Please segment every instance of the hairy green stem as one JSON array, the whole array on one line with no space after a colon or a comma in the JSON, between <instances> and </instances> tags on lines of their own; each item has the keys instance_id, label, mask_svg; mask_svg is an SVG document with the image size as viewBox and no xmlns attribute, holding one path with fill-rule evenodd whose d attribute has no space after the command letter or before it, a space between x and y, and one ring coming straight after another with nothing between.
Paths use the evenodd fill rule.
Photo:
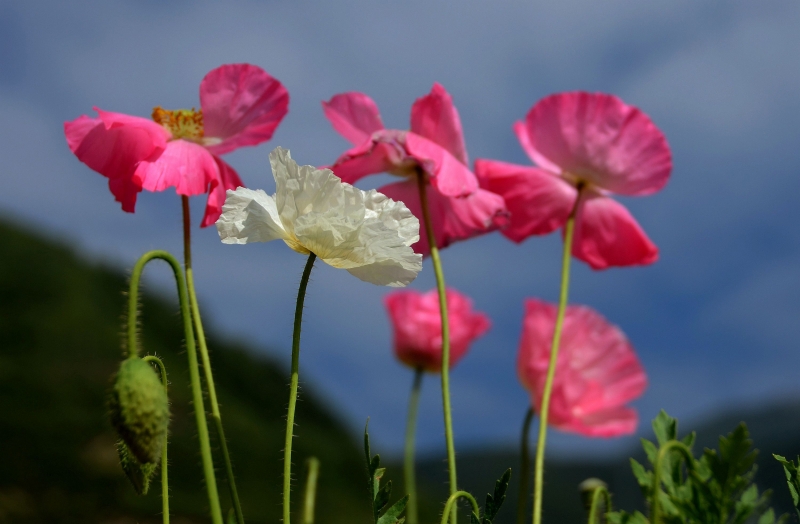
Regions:
<instances>
[{"instance_id":1,"label":"hairy green stem","mask_svg":"<svg viewBox=\"0 0 800 524\"><path fill-rule=\"evenodd\" d=\"M216 393L211 364L194 285L192 265L191 246L191 226L189 200L187 196L182 196L183 233L184 243L184 261L188 293L193 323L196 333L199 352L201 357L211 410L211 417L214 422L223 456L223 460L225 464L226 477L238 524L244 524L244 519L227 444Z\"/></svg>"},{"instance_id":2,"label":"hairy green stem","mask_svg":"<svg viewBox=\"0 0 800 524\"><path fill-rule=\"evenodd\" d=\"M138 298L139 284L144 266L153 259L160 259L166 261L173 271L177 283L179 301L184 330L189 367L191 387L202 462L211 516L213 524L223 524L222 516L215 476L209 436L205 415L204 401L200 381L200 377L188 297L185 281L179 262L169 252L157 250L146 253L139 259L134 267L130 283L128 321L128 351L130 355L136 355L138 351L136 328L138 315Z\"/></svg>"},{"instance_id":3,"label":"hairy green stem","mask_svg":"<svg viewBox=\"0 0 800 524\"><path fill-rule=\"evenodd\" d=\"M308 472L304 499L303 514L303 524L313 524L315 507L316 492L320 466L320 461L315 457L310 457L307 461L307 466Z\"/></svg>"},{"instance_id":4,"label":"hairy green stem","mask_svg":"<svg viewBox=\"0 0 800 524\"><path fill-rule=\"evenodd\" d=\"M452 514L458 499L459 498L467 498L473 508L473 512L478 516L480 516L480 508L474 497L468 491L457 491L450 495L447 501L442 515L441 524L448 524L448 518Z\"/></svg>"},{"instance_id":5,"label":"hairy green stem","mask_svg":"<svg viewBox=\"0 0 800 524\"><path fill-rule=\"evenodd\" d=\"M541 524L543 481L543 470L550 399L556 370L561 333L568 299L569 279L572 243L574 230L575 216L580 195L577 196L575 206L565 225L560 294L558 309L554 330L549 365L542 397L541 407L539 411L540 421L535 461L534 490L533 524Z\"/></svg>"},{"instance_id":6,"label":"hairy green stem","mask_svg":"<svg viewBox=\"0 0 800 524\"><path fill-rule=\"evenodd\" d=\"M661 520L660 509L659 496L661 489L661 482L662 464L664 459L673 449L681 453L686 461L687 467L691 470L694 466L693 457L689 448L681 442L676 440L670 440L660 447L654 466L654 479L652 492L651 509L651 524L659 524Z\"/></svg>"},{"instance_id":7,"label":"hairy green stem","mask_svg":"<svg viewBox=\"0 0 800 524\"><path fill-rule=\"evenodd\" d=\"M419 194L424 226L428 240L431 259L435 273L441 318L442 338L442 354L441 383L449 478L449 488L451 496L457 492L457 485L456 462L452 424L451 405L449 385L450 347L449 324L445 282L440 258L434 234L434 230L428 203L426 182L424 174L420 171L417 176ZM457 508L454 501L451 519L452 524L457 524Z\"/></svg>"},{"instance_id":8,"label":"hairy green stem","mask_svg":"<svg viewBox=\"0 0 800 524\"><path fill-rule=\"evenodd\" d=\"M169 524L169 498L168 475L168 461L167 456L168 434L165 434L164 439L161 460L161 475L162 497L162 510L163 524ZM168 393L168 380L165 366L159 358L150 354L142 359L146 362L150 362L154 363L158 366L165 393Z\"/></svg>"},{"instance_id":9,"label":"hairy green stem","mask_svg":"<svg viewBox=\"0 0 800 524\"><path fill-rule=\"evenodd\" d=\"M406 428L404 452L404 481L406 494L409 496L406 508L406 524L418 524L418 506L415 476L415 441L416 425L421 385L424 372L422 368L417 368L414 373L414 378L409 399L409 403Z\"/></svg>"},{"instance_id":10,"label":"hairy green stem","mask_svg":"<svg viewBox=\"0 0 800 524\"><path fill-rule=\"evenodd\" d=\"M291 508L290 501L291 479L291 457L295 412L299 379L299 363L300 341L303 309L306 290L312 268L316 258L315 253L310 253L305 266L298 291L294 321L291 362L291 369L290 392L287 414L284 455L283 490L283 524L290 524Z\"/></svg>"},{"instance_id":11,"label":"hairy green stem","mask_svg":"<svg viewBox=\"0 0 800 524\"><path fill-rule=\"evenodd\" d=\"M527 506L529 498L528 484L530 476L529 436L531 424L535 415L533 408L531 406L527 411L523 422L521 439L520 480L517 505L517 524L525 524Z\"/></svg>"},{"instance_id":12,"label":"hairy green stem","mask_svg":"<svg viewBox=\"0 0 800 524\"><path fill-rule=\"evenodd\" d=\"M605 510L603 514L611 513L611 499L610 494L606 488L602 486L599 486L592 491L592 499L590 508L588 524L602 524L600 517L600 507L601 495L604 495L605 505Z\"/></svg>"}]
</instances>

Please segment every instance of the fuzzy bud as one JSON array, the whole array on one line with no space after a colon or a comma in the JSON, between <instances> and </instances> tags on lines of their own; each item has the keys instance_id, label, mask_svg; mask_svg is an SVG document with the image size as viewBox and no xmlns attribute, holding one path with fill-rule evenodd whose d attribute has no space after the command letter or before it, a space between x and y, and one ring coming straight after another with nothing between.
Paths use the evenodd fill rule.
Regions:
<instances>
[{"instance_id":1,"label":"fuzzy bud","mask_svg":"<svg viewBox=\"0 0 800 524\"><path fill-rule=\"evenodd\" d=\"M137 357L132 357L122 363L114 381L109 402L111 421L120 437L124 442L133 456L142 464L159 463L164 439L167 433L170 417L167 394L157 374L150 364Z\"/></svg>"},{"instance_id":2,"label":"fuzzy bud","mask_svg":"<svg viewBox=\"0 0 800 524\"><path fill-rule=\"evenodd\" d=\"M117 449L121 466L127 477L136 491L138 495L146 495L149 489L150 483L155 474L157 467L156 463L140 463L133 455L124 441L120 440L117 443Z\"/></svg>"}]
</instances>

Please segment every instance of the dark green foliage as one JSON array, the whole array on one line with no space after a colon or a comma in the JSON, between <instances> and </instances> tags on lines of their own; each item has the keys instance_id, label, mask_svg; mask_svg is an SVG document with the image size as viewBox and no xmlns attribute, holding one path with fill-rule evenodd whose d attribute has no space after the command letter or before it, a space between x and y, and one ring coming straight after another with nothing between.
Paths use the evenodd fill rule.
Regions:
<instances>
[{"instance_id":1,"label":"dark green foliage","mask_svg":"<svg viewBox=\"0 0 800 524\"><path fill-rule=\"evenodd\" d=\"M798 517L800 520L800 455L796 463L792 461L788 460L784 457L779 455L773 455L776 460L782 465L785 473L789 490Z\"/></svg>"},{"instance_id":2,"label":"dark green foliage","mask_svg":"<svg viewBox=\"0 0 800 524\"><path fill-rule=\"evenodd\" d=\"M770 490L760 494L753 480L756 470L757 451L752 449L753 443L743 422L728 436L719 437L719 450L705 449L699 460L690 453L695 439L694 432L678 441L677 421L662 411L652 423L658 445L642 438L642 444L649 463L654 468L660 452L664 450L658 496L663 522L669 524L743 524L758 516L760 524L771 524L784 521L785 517L776 521L773 510L769 508ZM632 470L646 499L651 501L656 486L655 473L635 460L631 459ZM609 521L613 524L647 522L641 514L628 514L624 512L609 513ZM681 448L689 450L689 457L680 452Z\"/></svg>"},{"instance_id":3,"label":"dark green foliage","mask_svg":"<svg viewBox=\"0 0 800 524\"><path fill-rule=\"evenodd\" d=\"M0 524L161 523L160 480L154 477L147 496L137 496L119 465L115 433L107 418L106 401L111 377L123 357L120 348L127 284L124 272L82 262L70 250L0 222L0 357L0 449L6 450L0 473ZM220 340L213 332L213 319L206 315L207 333L215 380L241 501L249 523L280 521L281 482L288 376L288 351L274 352L281 355L280 366L244 346ZM171 412L169 450L170 503L174 521L189 524L209 521L189 383L187 361L174 284L167 264L155 261L146 268L141 308L141 344L164 361L171 381L169 396ZM298 404L296 438L293 457L298 465L313 454L325 464L325 474L319 478L318 507L327 509L317 515L316 524L352 524L370 521L370 513L363 506L363 466L358 444L314 394L313 387L305 387ZM215 432L211 424L212 445L224 512L231 506ZM166 283L157 296L147 293L151 276L162 277ZM275 297L293 303L295 296Z\"/></svg>"},{"instance_id":4,"label":"dark green foliage","mask_svg":"<svg viewBox=\"0 0 800 524\"><path fill-rule=\"evenodd\" d=\"M367 466L368 478L368 487L372 503L372 509L373 519L376 524L403 524L405 518L400 516L405 509L408 499L408 495L404 496L385 511L382 516L381 513L387 505L391 496L392 484L391 480L381 486L381 480L386 472L386 468L380 468L380 456L376 454L373 458L371 454L368 431L368 420L364 432L364 452Z\"/></svg>"},{"instance_id":5,"label":"dark green foliage","mask_svg":"<svg viewBox=\"0 0 800 524\"><path fill-rule=\"evenodd\" d=\"M649 524L648 520L641 512L637 511L633 513L628 513L624 511L609 513L607 517L609 524Z\"/></svg>"},{"instance_id":6,"label":"dark green foliage","mask_svg":"<svg viewBox=\"0 0 800 524\"><path fill-rule=\"evenodd\" d=\"M157 468L157 464L153 463L140 463L132 453L123 440L117 441L117 450L121 467L136 492L140 495L146 495L149 490L150 483L156 472Z\"/></svg>"},{"instance_id":7,"label":"dark green foliage","mask_svg":"<svg viewBox=\"0 0 800 524\"><path fill-rule=\"evenodd\" d=\"M509 467L495 483L493 494L487 493L483 516L481 517L472 512L471 519L472 524L491 524L495 518L505 499L511 476L511 470Z\"/></svg>"},{"instance_id":8,"label":"dark green foliage","mask_svg":"<svg viewBox=\"0 0 800 524\"><path fill-rule=\"evenodd\" d=\"M122 362L113 383L108 404L111 422L120 438L127 444L127 448L141 464L158 463L160 459L164 440L168 430L169 420L169 402L160 378L150 364L137 357L131 357Z\"/></svg>"}]
</instances>

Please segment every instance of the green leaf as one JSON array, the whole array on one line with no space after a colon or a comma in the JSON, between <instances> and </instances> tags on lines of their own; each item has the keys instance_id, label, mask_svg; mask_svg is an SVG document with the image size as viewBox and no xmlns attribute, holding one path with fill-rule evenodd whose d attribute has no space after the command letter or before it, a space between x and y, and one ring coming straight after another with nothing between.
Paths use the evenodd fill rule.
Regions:
<instances>
[{"instance_id":1,"label":"green leaf","mask_svg":"<svg viewBox=\"0 0 800 524\"><path fill-rule=\"evenodd\" d=\"M484 512L483 521L484 524L491 524L497 514L505 499L511 475L511 470L509 467L496 482L495 485L493 495L487 494Z\"/></svg>"},{"instance_id":2,"label":"green leaf","mask_svg":"<svg viewBox=\"0 0 800 524\"><path fill-rule=\"evenodd\" d=\"M657 439L659 446L663 445L668 441L677 439L677 420L671 417L662 409L659 414L652 422L652 427Z\"/></svg>"},{"instance_id":3,"label":"green leaf","mask_svg":"<svg viewBox=\"0 0 800 524\"><path fill-rule=\"evenodd\" d=\"M800 455L798 458L796 463L778 455L774 455L772 456L782 464L787 481L787 484L799 519L800 517Z\"/></svg>"},{"instance_id":4,"label":"green leaf","mask_svg":"<svg viewBox=\"0 0 800 524\"><path fill-rule=\"evenodd\" d=\"M654 465L657 458L658 448L650 441L646 439L642 438L641 440L642 446L644 450L651 465Z\"/></svg>"},{"instance_id":5,"label":"green leaf","mask_svg":"<svg viewBox=\"0 0 800 524\"><path fill-rule=\"evenodd\" d=\"M630 457L631 468L640 486L647 494L652 490L653 482L653 473L646 470L643 465L634 459Z\"/></svg>"},{"instance_id":6,"label":"green leaf","mask_svg":"<svg viewBox=\"0 0 800 524\"><path fill-rule=\"evenodd\" d=\"M614 512L608 513L607 518L609 524L649 524L649 522L643 514L637 511L632 514L630 514L624 511Z\"/></svg>"},{"instance_id":7,"label":"green leaf","mask_svg":"<svg viewBox=\"0 0 800 524\"><path fill-rule=\"evenodd\" d=\"M391 481L389 481L381 488L377 492L375 498L373 502L373 512L376 520L381 512L388 502L389 498L391 494ZM380 482L377 479L376 482Z\"/></svg>"},{"instance_id":8,"label":"green leaf","mask_svg":"<svg viewBox=\"0 0 800 524\"><path fill-rule=\"evenodd\" d=\"M383 516L378 519L377 524L400 524L404 519L399 519L400 514L404 511L408 501L409 496L406 495L396 502L385 512Z\"/></svg>"},{"instance_id":9,"label":"green leaf","mask_svg":"<svg viewBox=\"0 0 800 524\"><path fill-rule=\"evenodd\" d=\"M230 508L227 515L227 524L237 524L237 522L234 509Z\"/></svg>"}]
</instances>

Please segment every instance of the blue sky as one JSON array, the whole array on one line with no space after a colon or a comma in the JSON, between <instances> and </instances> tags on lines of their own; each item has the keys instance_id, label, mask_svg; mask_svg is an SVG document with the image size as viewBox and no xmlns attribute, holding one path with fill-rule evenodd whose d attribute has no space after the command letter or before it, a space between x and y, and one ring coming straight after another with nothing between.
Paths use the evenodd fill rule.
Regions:
<instances>
[{"instance_id":1,"label":"blue sky","mask_svg":"<svg viewBox=\"0 0 800 524\"><path fill-rule=\"evenodd\" d=\"M450 91L463 119L469 156L528 163L510 129L539 98L554 92L579 89L614 93L647 112L666 134L674 154L674 174L665 190L648 198L623 200L661 250L661 261L650 267L595 272L575 263L571 300L593 306L627 333L650 375L650 388L636 404L646 422L662 407L690 424L723 407L748 405L800 395L796 372L800 332L800 208L797 204L800 166L800 32L800 4L792 0L746 1L653 0L456 2L417 1L275 2L141 1L29 2L6 0L0 8L0 213L71 243L90 256L128 268L145 249L164 248L180 253L180 202L173 192L141 195L135 215L123 213L107 191L105 180L74 159L65 144L61 123L99 108L147 116L156 104L172 109L197 105L198 84L206 72L223 63L251 61L281 80L291 93L290 112L270 143L226 156L249 186L274 190L266 156L273 146L286 146L300 163L329 164L347 145L324 119L319 102L341 91L360 90L377 100L387 127L407 128L411 103L438 81ZM442 253L448 284L470 295L494 325L452 374L457 446L515 442L528 399L516 380L514 365L524 297L557 298L560 240L556 235L515 245L495 234L453 246ZM366 284L341 271L319 265L309 288L301 365L301 381L321 395L358 431L367 415L377 445L392 453L400 450L411 373L393 361L389 325L380 300L387 290ZM194 229L195 265L206 321L219 331L255 344L288 366L294 298L304 259L281 244L222 246L213 229ZM419 440L421 449L435 454L444 447L437 379L425 381ZM562 455L618 452L634 440L595 441L554 433L551 450ZM428 264L412 287L429 290L435 282ZM199 225L205 198L193 199L194 222ZM167 272L152 271L151 289L167 281ZM362 187L378 187L389 178L370 177Z\"/></svg>"}]
</instances>

